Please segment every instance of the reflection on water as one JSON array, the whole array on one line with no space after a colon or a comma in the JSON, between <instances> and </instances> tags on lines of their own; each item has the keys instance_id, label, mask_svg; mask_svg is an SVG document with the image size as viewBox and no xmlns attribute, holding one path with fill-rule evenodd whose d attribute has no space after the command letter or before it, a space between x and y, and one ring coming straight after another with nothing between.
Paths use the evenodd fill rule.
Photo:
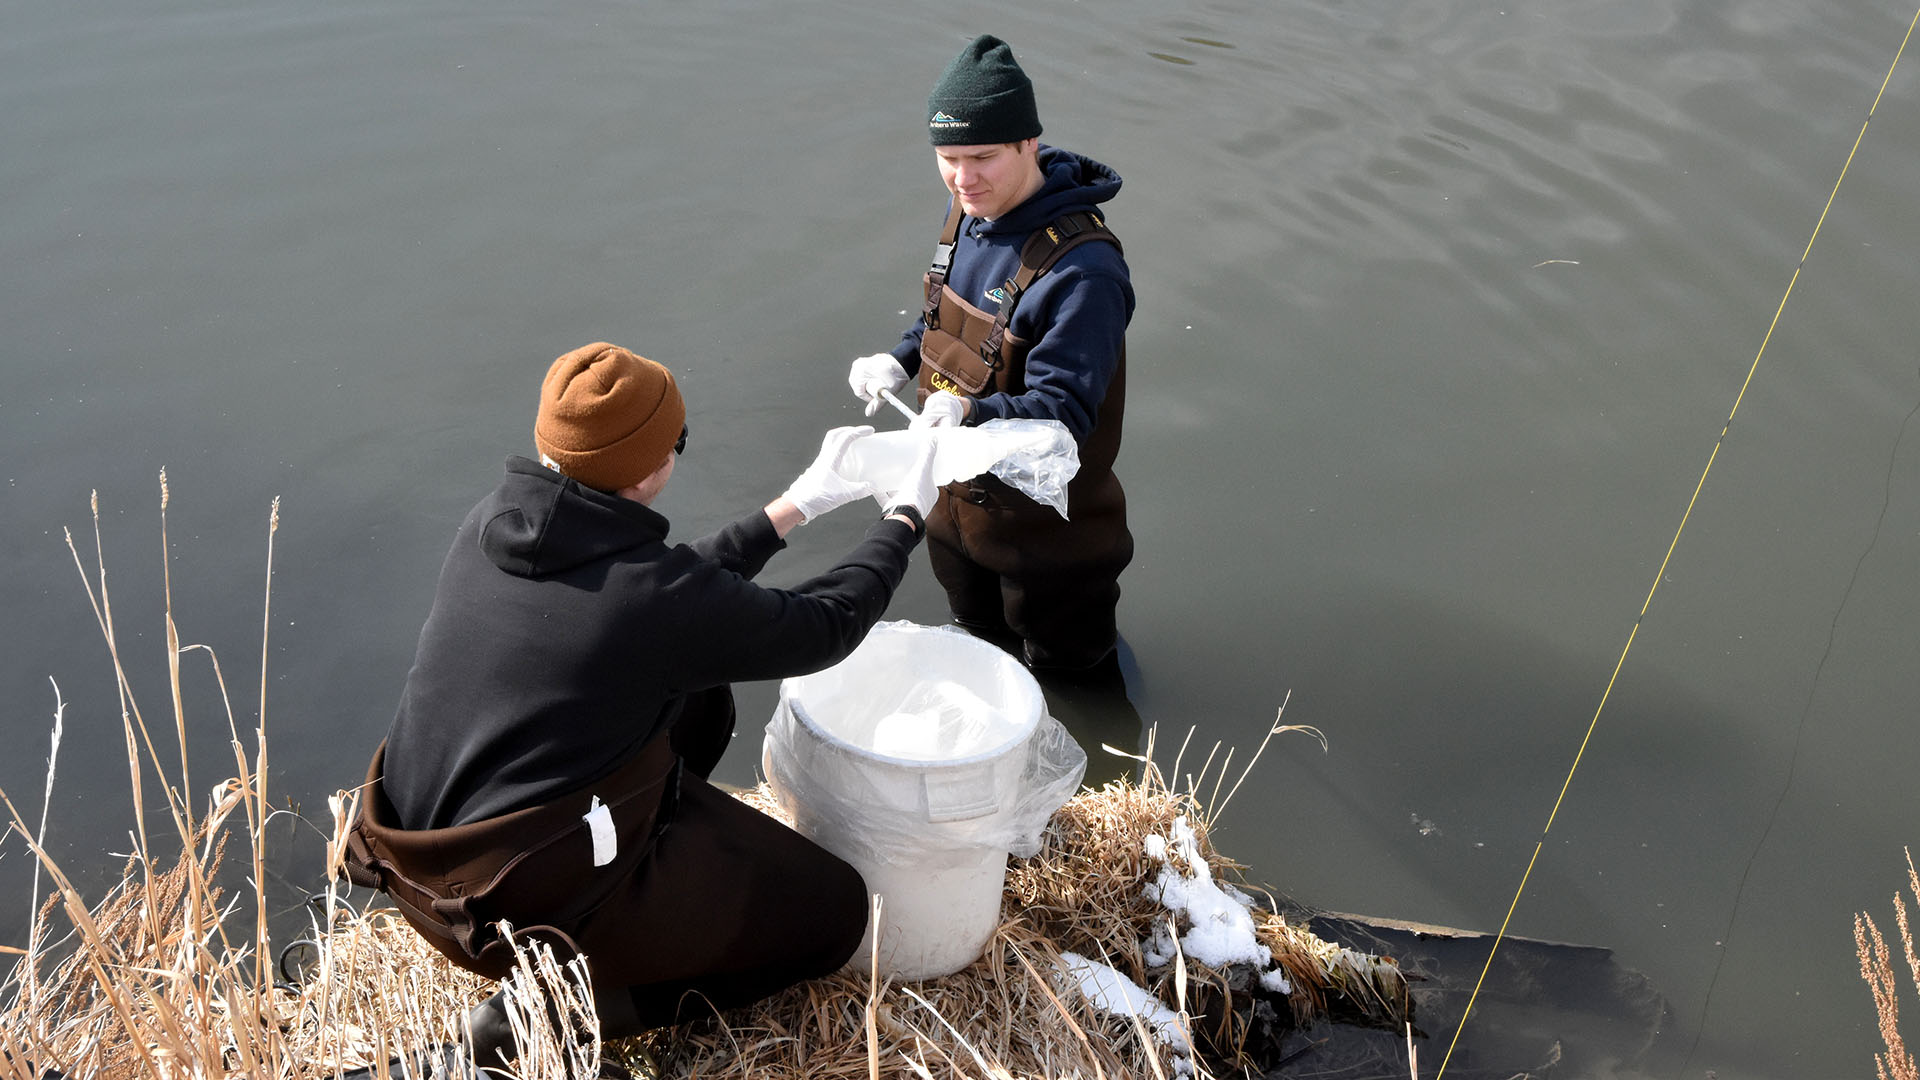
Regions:
<instances>
[{"instance_id":1,"label":"reflection on water","mask_svg":"<svg viewBox=\"0 0 1920 1080\"><path fill-rule=\"evenodd\" d=\"M1123 640L1114 652L1085 672L1037 672L1051 714L1071 732L1089 756L1084 784L1092 789L1129 775L1138 778L1138 763L1122 755L1138 753L1144 739L1143 721L1129 698L1124 669L1132 663L1131 652ZM1111 747L1121 753L1108 752L1105 747Z\"/></svg>"}]
</instances>

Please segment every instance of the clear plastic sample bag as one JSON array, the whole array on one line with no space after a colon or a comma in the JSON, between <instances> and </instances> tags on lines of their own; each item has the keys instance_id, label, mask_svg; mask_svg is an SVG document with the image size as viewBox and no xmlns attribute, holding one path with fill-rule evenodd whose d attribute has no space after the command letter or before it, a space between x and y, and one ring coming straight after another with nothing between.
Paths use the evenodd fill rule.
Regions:
<instances>
[{"instance_id":1,"label":"clear plastic sample bag","mask_svg":"<svg viewBox=\"0 0 1920 1080\"><path fill-rule=\"evenodd\" d=\"M1079 468L1078 446L1063 424L1055 420L1007 419L990 421L975 427L948 427L879 432L856 440L849 447L838 471L848 482L869 484L883 508L904 484L909 471L928 440L935 443L934 481L943 484L989 474L1067 518L1068 514L1067 486Z\"/></svg>"}]
</instances>

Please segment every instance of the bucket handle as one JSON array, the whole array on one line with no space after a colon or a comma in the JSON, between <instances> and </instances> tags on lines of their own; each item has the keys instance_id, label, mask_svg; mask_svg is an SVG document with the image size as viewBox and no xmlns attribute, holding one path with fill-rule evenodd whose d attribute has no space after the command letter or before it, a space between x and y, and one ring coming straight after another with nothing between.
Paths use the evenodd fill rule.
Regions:
<instances>
[{"instance_id":1,"label":"bucket handle","mask_svg":"<svg viewBox=\"0 0 1920 1080\"><path fill-rule=\"evenodd\" d=\"M922 773L922 783L928 822L933 823L959 822L984 816L999 809L991 762L964 769L943 769Z\"/></svg>"}]
</instances>

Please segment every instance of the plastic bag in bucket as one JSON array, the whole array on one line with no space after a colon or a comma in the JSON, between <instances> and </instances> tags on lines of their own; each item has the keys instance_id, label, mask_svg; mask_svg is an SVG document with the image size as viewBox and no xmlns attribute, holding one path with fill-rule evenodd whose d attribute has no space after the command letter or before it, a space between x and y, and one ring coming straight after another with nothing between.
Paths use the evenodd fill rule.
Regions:
<instances>
[{"instance_id":1,"label":"plastic bag in bucket","mask_svg":"<svg viewBox=\"0 0 1920 1080\"><path fill-rule=\"evenodd\" d=\"M771 788L801 833L858 868L870 890L884 898L879 948L883 971L922 979L955 971L976 959L997 922L1007 855L1032 856L1050 816L1077 790L1085 769L1086 755L1061 724L1046 714L1044 697L1030 673L999 648L956 629L891 622L878 624L850 657L828 670L782 681L779 706L768 726L763 760ZM867 944L855 961L864 965Z\"/></svg>"}]
</instances>

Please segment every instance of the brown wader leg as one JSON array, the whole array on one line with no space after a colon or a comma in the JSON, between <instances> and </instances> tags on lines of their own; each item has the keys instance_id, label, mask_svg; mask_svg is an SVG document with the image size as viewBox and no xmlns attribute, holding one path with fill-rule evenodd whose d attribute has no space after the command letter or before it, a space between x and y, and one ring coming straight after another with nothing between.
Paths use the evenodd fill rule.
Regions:
<instances>
[{"instance_id":1,"label":"brown wader leg","mask_svg":"<svg viewBox=\"0 0 1920 1080\"><path fill-rule=\"evenodd\" d=\"M1004 578L1000 581L1007 625L1025 641L1025 661L1034 669L1084 670L1093 666L1113 652L1117 639L1116 611L1120 590L1114 576L1063 571L1024 579Z\"/></svg>"},{"instance_id":2,"label":"brown wader leg","mask_svg":"<svg viewBox=\"0 0 1920 1080\"><path fill-rule=\"evenodd\" d=\"M687 775L673 820L622 892L577 928L576 939L590 960L596 983L609 989L628 986L632 1012L621 1019L641 1029L666 1025L710 1010L743 1006L800 981L834 972L850 958L866 927L868 892L857 871L792 830L695 777ZM628 1034L607 1023L606 1035Z\"/></svg>"},{"instance_id":3,"label":"brown wader leg","mask_svg":"<svg viewBox=\"0 0 1920 1080\"><path fill-rule=\"evenodd\" d=\"M1069 521L991 478L947 487L928 521L928 561L947 595L956 624L1007 648L1034 669L1085 669L1097 663L1114 648L1117 638L1116 611L1120 590L1116 579L1132 558L1133 542L1125 523L1123 498L1117 481L1110 475L1089 477L1080 518ZM1024 643L1019 649L1007 643L1008 635Z\"/></svg>"},{"instance_id":4,"label":"brown wader leg","mask_svg":"<svg viewBox=\"0 0 1920 1080\"><path fill-rule=\"evenodd\" d=\"M1033 672L1043 692L1050 716L1059 721L1088 753L1088 764L1082 783L1085 788L1094 789L1133 773L1135 767L1129 759L1104 752L1103 744L1131 753L1138 752L1144 733L1144 723L1129 697L1121 657L1125 645L1118 646L1090 668L1071 671L1038 669Z\"/></svg>"},{"instance_id":5,"label":"brown wader leg","mask_svg":"<svg viewBox=\"0 0 1920 1080\"><path fill-rule=\"evenodd\" d=\"M929 535L926 546L930 567L936 579L946 592L954 623L976 636L993 643L1016 656L1021 657L1021 640L1006 623L1000 575L977 564L935 535Z\"/></svg>"}]
</instances>

